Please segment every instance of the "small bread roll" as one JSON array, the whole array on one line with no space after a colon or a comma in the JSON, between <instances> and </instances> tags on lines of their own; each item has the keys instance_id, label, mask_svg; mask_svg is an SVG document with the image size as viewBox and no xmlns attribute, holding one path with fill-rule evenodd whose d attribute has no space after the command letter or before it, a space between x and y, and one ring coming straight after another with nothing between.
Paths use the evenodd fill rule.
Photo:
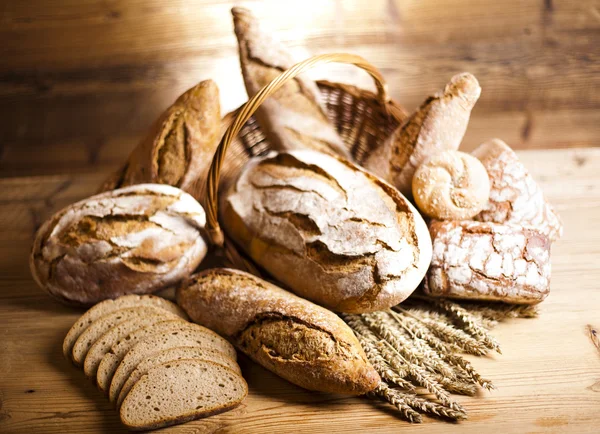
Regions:
<instances>
[{"instance_id":1,"label":"small bread roll","mask_svg":"<svg viewBox=\"0 0 600 434\"><path fill-rule=\"evenodd\" d=\"M469 219L477 215L485 206L488 201L490 192L490 181L486 170L478 159L468 154L458 151L448 150L433 156L418 168L412 180L412 190L415 201L420 211L430 217L439 220L462 220Z\"/></svg>"}]
</instances>

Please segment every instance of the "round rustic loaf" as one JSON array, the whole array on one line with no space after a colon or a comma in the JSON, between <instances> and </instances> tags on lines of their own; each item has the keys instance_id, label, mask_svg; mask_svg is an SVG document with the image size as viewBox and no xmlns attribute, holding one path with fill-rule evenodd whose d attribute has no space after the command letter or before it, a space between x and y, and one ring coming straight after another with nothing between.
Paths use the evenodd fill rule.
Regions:
<instances>
[{"instance_id":1,"label":"round rustic loaf","mask_svg":"<svg viewBox=\"0 0 600 434\"><path fill-rule=\"evenodd\" d=\"M174 284L191 273L199 264L206 254L207 246L201 235L205 222L205 214L201 205L190 195L174 187L154 184L141 184L96 195L64 208L43 224L37 233L30 258L30 268L37 283L51 295L62 301L80 304L89 304L130 293L141 294L153 292Z\"/></svg>"},{"instance_id":2,"label":"round rustic loaf","mask_svg":"<svg viewBox=\"0 0 600 434\"><path fill-rule=\"evenodd\" d=\"M490 191L490 184L488 174L481 162L477 158L462 152L449 150L434 155L421 165L416 171L412 181L412 190L414 199L420 211L432 218L440 220L467 220L478 214L484 207L489 199Z\"/></svg>"},{"instance_id":3,"label":"round rustic loaf","mask_svg":"<svg viewBox=\"0 0 600 434\"><path fill-rule=\"evenodd\" d=\"M343 159L310 150L299 150L271 154L250 161L230 188L221 198L221 213L223 226L228 234L259 265L297 294L336 311L358 313L385 309L401 302L411 294L423 278L431 258L431 241L425 222L408 200L387 183Z\"/></svg>"}]
</instances>

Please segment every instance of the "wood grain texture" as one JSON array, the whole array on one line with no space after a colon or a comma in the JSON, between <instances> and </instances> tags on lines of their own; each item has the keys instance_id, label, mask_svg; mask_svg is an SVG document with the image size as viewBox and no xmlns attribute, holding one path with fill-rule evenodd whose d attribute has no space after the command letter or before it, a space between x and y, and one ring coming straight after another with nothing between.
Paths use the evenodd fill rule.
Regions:
<instances>
[{"instance_id":1,"label":"wood grain texture","mask_svg":"<svg viewBox=\"0 0 600 434\"><path fill-rule=\"evenodd\" d=\"M363 399L307 392L284 381L245 358L239 363L251 389L249 396L239 408L227 413L166 430L175 433L250 433L379 432L402 431L436 433L460 432L547 433L563 432L594 433L600 431L600 350L596 347L600 324L600 267L600 149L573 149L575 150L526 151L518 153L565 221L565 235L553 248L553 273L551 294L541 306L541 317L530 320L513 320L498 326L494 333L502 344L503 354L487 358L469 357L479 371L493 381L498 389L475 398L457 398L469 411L469 419L459 424L450 424L427 418L423 425L411 425L398 419L388 405ZM125 432L104 396L62 357L61 344L65 334L81 312L58 304L36 287L29 274L27 258L34 231L41 222L55 210L91 193L103 177L102 173L82 173L75 175L26 177L0 180L0 433Z\"/></svg>"},{"instance_id":2,"label":"wood grain texture","mask_svg":"<svg viewBox=\"0 0 600 434\"><path fill-rule=\"evenodd\" d=\"M375 1L307 0L291 4L277 0L256 1L212 0L25 0L3 2L0 8L0 176L62 173L66 170L86 170L92 167L115 168L128 154L156 118L183 91L204 79L213 78L220 87L224 112L233 109L246 100L229 9L235 4L249 7L301 58L318 53L342 51L361 55L384 71L392 96L412 111L426 96L442 87L453 74L466 70L478 76L484 92L474 110L463 148L468 150L495 135L517 148L591 147L600 144L600 5L597 0L508 0L495 4L485 0L385 0ZM318 77L370 86L370 79L363 73L344 67L331 66L314 73Z\"/></svg>"}]
</instances>

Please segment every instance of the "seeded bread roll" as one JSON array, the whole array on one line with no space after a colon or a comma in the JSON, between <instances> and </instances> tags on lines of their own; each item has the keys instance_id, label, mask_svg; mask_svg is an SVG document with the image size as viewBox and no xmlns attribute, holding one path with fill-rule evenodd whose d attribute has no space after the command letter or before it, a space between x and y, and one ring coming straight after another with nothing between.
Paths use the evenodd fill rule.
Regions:
<instances>
[{"instance_id":1,"label":"seeded bread roll","mask_svg":"<svg viewBox=\"0 0 600 434\"><path fill-rule=\"evenodd\" d=\"M425 280L424 290L428 295L460 299L495 300L518 304L535 304L544 300L550 291L550 243L548 237L538 231L514 226L472 221L448 221L446 222L433 222L430 226L433 242L433 259Z\"/></svg>"},{"instance_id":2,"label":"seeded bread roll","mask_svg":"<svg viewBox=\"0 0 600 434\"><path fill-rule=\"evenodd\" d=\"M329 153L334 153L350 158L341 138L328 119L327 114L320 102L319 90L314 82L304 77L297 77L284 84L282 88L262 103L255 115L274 150L311 149ZM261 28L256 18L246 9L235 6L232 10L235 32L238 39L241 67L248 95L252 97L264 86L296 63L286 48Z\"/></svg>"},{"instance_id":3,"label":"seeded bread roll","mask_svg":"<svg viewBox=\"0 0 600 434\"><path fill-rule=\"evenodd\" d=\"M232 359L225 355L220 351L203 348L196 346L180 346L160 351L149 356L139 363L135 369L129 376L120 391L117 401L117 408L120 408L121 404L132 388L148 371L157 366L169 362L184 359L208 360L228 368L241 375L242 374L238 364Z\"/></svg>"},{"instance_id":4,"label":"seeded bread roll","mask_svg":"<svg viewBox=\"0 0 600 434\"><path fill-rule=\"evenodd\" d=\"M120 415L122 423L132 430L149 430L177 424L223 412L234 408L247 396L248 390L245 380L239 375L228 368L209 361L183 359L163 364L152 369L133 387L120 408Z\"/></svg>"},{"instance_id":5,"label":"seeded bread roll","mask_svg":"<svg viewBox=\"0 0 600 434\"><path fill-rule=\"evenodd\" d=\"M402 123L387 141L363 162L363 167L391 183L403 194L410 198L412 191L412 179L416 169L426 160L441 151L458 149L467 128L471 111L480 96L481 89L476 78L471 73L461 73L452 78L443 91L427 98L419 108Z\"/></svg>"},{"instance_id":6,"label":"seeded bread roll","mask_svg":"<svg viewBox=\"0 0 600 434\"><path fill-rule=\"evenodd\" d=\"M211 80L206 80L193 87L180 96L160 117L153 126L147 137L135 148L125 165L103 183L99 191L102 192L137 184L149 183L168 184L179 188L189 193L198 200L202 197L203 183L214 153L218 144L221 121L218 86Z\"/></svg>"},{"instance_id":7,"label":"seeded bread roll","mask_svg":"<svg viewBox=\"0 0 600 434\"><path fill-rule=\"evenodd\" d=\"M517 225L536 229L549 237L551 241L556 241L562 236L563 226L559 216L543 195L542 190L518 158L516 154L506 143L498 139L492 139L477 148L471 153L481 161L489 174L491 184L490 199L486 206L476 219L482 221Z\"/></svg>"},{"instance_id":8,"label":"seeded bread roll","mask_svg":"<svg viewBox=\"0 0 600 434\"><path fill-rule=\"evenodd\" d=\"M258 363L293 383L310 390L349 394L364 394L375 388L381 379L367 360L362 348L352 331L341 319L331 312L279 288L248 273L229 269L211 269L195 275L178 289L177 296L178 303L194 321L213 329L229 339L242 351Z\"/></svg>"},{"instance_id":9,"label":"seeded bread roll","mask_svg":"<svg viewBox=\"0 0 600 434\"><path fill-rule=\"evenodd\" d=\"M161 308L187 320L187 315L174 303L159 297L151 295L125 295L114 300L109 299L95 305L79 318L69 331L66 336L63 343L63 353L65 357L70 358L72 349L79 336L97 319L109 313L119 309L137 306L153 306Z\"/></svg>"},{"instance_id":10,"label":"seeded bread roll","mask_svg":"<svg viewBox=\"0 0 600 434\"><path fill-rule=\"evenodd\" d=\"M490 189L489 177L485 169L479 160L472 156L463 152L448 150L435 155L422 164L415 173L412 183L413 196L419 210L431 218L441 220L467 220L478 214L484 207L489 199Z\"/></svg>"},{"instance_id":11,"label":"seeded bread roll","mask_svg":"<svg viewBox=\"0 0 600 434\"><path fill-rule=\"evenodd\" d=\"M90 305L106 299L132 293L141 294L154 292L174 284L191 273L206 255L207 247L202 237L206 219L202 206L190 195L174 187L155 184L141 184L93 196L65 208L57 213L42 226L37 233L30 258L30 269L37 283L52 296L66 303Z\"/></svg>"},{"instance_id":12,"label":"seeded bread roll","mask_svg":"<svg viewBox=\"0 0 600 434\"><path fill-rule=\"evenodd\" d=\"M248 162L238 178L221 198L221 222L227 234L257 263L296 294L336 311L360 313L386 309L403 301L416 289L424 276L431 258L431 242L427 227L420 214L397 190L378 178L345 160L314 151L303 150L268 154Z\"/></svg>"}]
</instances>

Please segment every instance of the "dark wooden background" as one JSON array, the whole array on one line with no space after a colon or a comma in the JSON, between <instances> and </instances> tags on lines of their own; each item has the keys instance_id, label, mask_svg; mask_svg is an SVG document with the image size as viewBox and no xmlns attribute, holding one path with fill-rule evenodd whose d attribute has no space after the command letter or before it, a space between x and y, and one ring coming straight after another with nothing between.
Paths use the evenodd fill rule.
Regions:
<instances>
[{"instance_id":1,"label":"dark wooden background","mask_svg":"<svg viewBox=\"0 0 600 434\"><path fill-rule=\"evenodd\" d=\"M361 54L383 71L394 97L412 111L427 94L443 86L453 74L467 69L478 77L484 90L464 141L464 149L471 149L483 140L496 135L517 148L587 147L600 145L600 2L596 0L405 0L303 1L151 0L0 0L0 177L73 172L108 171L121 162L155 118L177 95L203 78L214 78L221 88L223 111L231 110L245 100L229 10L234 3L248 6L302 57L312 53L343 51ZM332 80L370 84L364 74L344 67L334 67L316 73Z\"/></svg>"}]
</instances>

